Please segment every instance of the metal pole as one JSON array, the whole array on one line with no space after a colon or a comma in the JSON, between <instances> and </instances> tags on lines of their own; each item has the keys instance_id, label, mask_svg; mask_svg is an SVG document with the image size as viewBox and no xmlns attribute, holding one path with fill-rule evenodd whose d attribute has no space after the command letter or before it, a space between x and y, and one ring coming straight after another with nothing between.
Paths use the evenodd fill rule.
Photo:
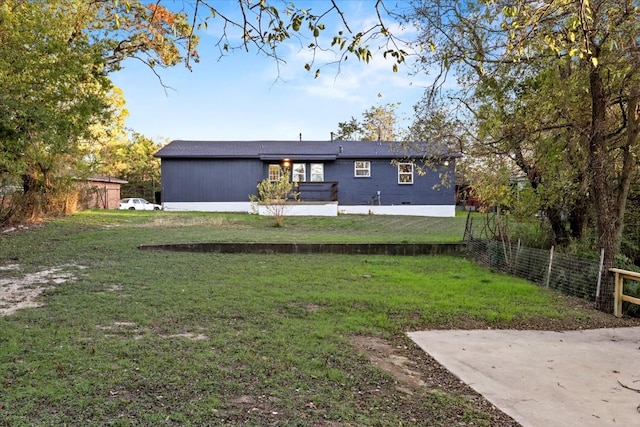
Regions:
<instances>
[{"instance_id":1,"label":"metal pole","mask_svg":"<svg viewBox=\"0 0 640 427\"><path fill-rule=\"evenodd\" d=\"M550 250L550 254L548 270L547 278L546 283L546 287L548 288L550 284L550 279L552 267L554 250L554 246L552 246Z\"/></svg>"},{"instance_id":2,"label":"metal pole","mask_svg":"<svg viewBox=\"0 0 640 427\"><path fill-rule=\"evenodd\" d=\"M515 258L513 262L513 273L516 274L517 274L518 268L518 263L520 255L521 247L521 239L519 238L517 242L517 245Z\"/></svg>"},{"instance_id":3,"label":"metal pole","mask_svg":"<svg viewBox=\"0 0 640 427\"><path fill-rule=\"evenodd\" d=\"M601 253L600 257L599 270L597 281L596 298L596 304L598 300L599 300L601 288L601 283L604 265L604 248L601 248Z\"/></svg>"}]
</instances>

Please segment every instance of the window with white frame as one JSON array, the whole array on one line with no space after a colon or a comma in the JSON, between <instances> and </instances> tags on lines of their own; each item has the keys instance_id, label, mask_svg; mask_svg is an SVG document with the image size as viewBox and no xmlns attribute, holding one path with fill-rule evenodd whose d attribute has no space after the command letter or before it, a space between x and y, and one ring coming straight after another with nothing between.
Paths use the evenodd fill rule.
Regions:
<instances>
[{"instance_id":1,"label":"window with white frame","mask_svg":"<svg viewBox=\"0 0 640 427\"><path fill-rule=\"evenodd\" d=\"M268 173L268 177L269 181L273 182L281 180L280 179L281 173L281 169L280 165L274 164L270 164L269 167Z\"/></svg>"},{"instance_id":2,"label":"window with white frame","mask_svg":"<svg viewBox=\"0 0 640 427\"><path fill-rule=\"evenodd\" d=\"M355 161L354 164L354 176L357 177L370 177L371 175L371 165L370 161Z\"/></svg>"},{"instance_id":3,"label":"window with white frame","mask_svg":"<svg viewBox=\"0 0 640 427\"><path fill-rule=\"evenodd\" d=\"M323 182L324 180L324 164L322 163L311 163L310 166L310 181L313 182Z\"/></svg>"},{"instance_id":4,"label":"window with white frame","mask_svg":"<svg viewBox=\"0 0 640 427\"><path fill-rule=\"evenodd\" d=\"M398 184L413 184L413 179L414 165L411 163L398 163Z\"/></svg>"},{"instance_id":5,"label":"window with white frame","mask_svg":"<svg viewBox=\"0 0 640 427\"><path fill-rule=\"evenodd\" d=\"M292 181L295 182L305 182L306 180L306 165L303 163L295 163L293 164L292 173Z\"/></svg>"}]
</instances>

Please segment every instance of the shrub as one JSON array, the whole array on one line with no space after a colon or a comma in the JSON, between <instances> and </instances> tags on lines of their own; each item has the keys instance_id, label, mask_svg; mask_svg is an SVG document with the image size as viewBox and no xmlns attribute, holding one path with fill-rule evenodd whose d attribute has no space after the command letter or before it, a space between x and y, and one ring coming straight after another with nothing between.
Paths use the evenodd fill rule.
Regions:
<instances>
[{"instance_id":1,"label":"shrub","mask_svg":"<svg viewBox=\"0 0 640 427\"><path fill-rule=\"evenodd\" d=\"M294 184L290 179L290 173L288 170L283 173L278 181L271 181L267 179L263 180L257 185L258 195L249 195L253 210L256 211L256 204L263 204L269 214L275 218L276 223L276 227L282 227L284 224L284 217L290 200L298 200L299 194L294 191Z\"/></svg>"}]
</instances>

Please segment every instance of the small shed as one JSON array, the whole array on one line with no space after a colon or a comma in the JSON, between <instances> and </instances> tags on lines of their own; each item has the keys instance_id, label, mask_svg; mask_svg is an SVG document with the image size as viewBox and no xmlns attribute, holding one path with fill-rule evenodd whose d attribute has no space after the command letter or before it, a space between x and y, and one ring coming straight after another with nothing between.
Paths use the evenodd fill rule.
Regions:
<instances>
[{"instance_id":1,"label":"small shed","mask_svg":"<svg viewBox=\"0 0 640 427\"><path fill-rule=\"evenodd\" d=\"M80 196L78 203L78 209L114 209L118 208L121 197L120 193L122 184L127 184L128 181L112 177L100 176L91 176L81 183Z\"/></svg>"}]
</instances>

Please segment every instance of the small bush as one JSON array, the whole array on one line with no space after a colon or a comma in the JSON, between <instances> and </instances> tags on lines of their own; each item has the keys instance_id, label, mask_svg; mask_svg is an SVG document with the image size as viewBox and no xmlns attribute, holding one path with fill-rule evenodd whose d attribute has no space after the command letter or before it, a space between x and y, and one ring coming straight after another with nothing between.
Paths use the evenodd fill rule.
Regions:
<instances>
[{"instance_id":1,"label":"small bush","mask_svg":"<svg viewBox=\"0 0 640 427\"><path fill-rule=\"evenodd\" d=\"M294 184L291 180L289 171L285 170L278 181L271 181L267 179L263 180L257 185L258 195L250 195L249 198L255 211L255 204L260 203L264 205L269 213L275 218L276 223L276 227L282 227L284 224L284 217L288 206L288 200L298 200L299 194L294 191Z\"/></svg>"}]
</instances>

